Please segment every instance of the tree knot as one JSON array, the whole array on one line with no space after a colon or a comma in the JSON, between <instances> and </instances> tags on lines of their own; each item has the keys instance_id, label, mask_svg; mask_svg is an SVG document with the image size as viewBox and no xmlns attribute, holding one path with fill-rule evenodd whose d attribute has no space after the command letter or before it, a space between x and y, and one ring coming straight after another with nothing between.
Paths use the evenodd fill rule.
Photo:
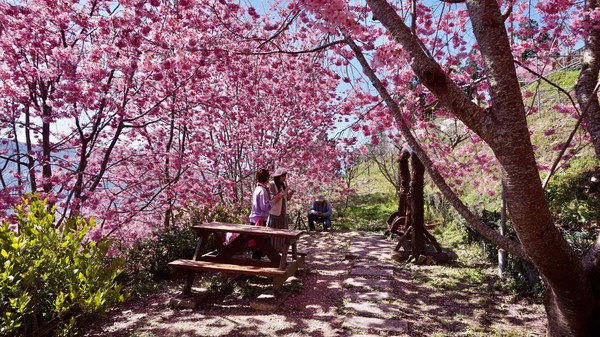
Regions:
<instances>
[{"instance_id":1,"label":"tree knot","mask_svg":"<svg viewBox=\"0 0 600 337\"><path fill-rule=\"evenodd\" d=\"M443 71L439 67L431 66L427 66L419 71L418 75L422 82L429 88L443 89L446 84L446 76Z\"/></svg>"}]
</instances>

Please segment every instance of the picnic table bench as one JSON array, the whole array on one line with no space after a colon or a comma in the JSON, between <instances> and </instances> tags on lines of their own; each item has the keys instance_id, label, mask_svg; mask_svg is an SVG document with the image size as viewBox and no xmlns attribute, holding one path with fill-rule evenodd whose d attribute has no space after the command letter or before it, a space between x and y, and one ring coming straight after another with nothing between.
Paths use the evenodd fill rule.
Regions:
<instances>
[{"instance_id":1,"label":"picnic table bench","mask_svg":"<svg viewBox=\"0 0 600 337\"><path fill-rule=\"evenodd\" d=\"M192 260L182 259L172 261L168 264L175 272L182 271L187 275L187 281L183 291L183 295L190 294L196 271L211 271L220 272L227 275L234 274L242 274L263 276L273 278L273 290L277 291L286 279L296 274L298 268L304 264L306 252L297 250L297 241L303 231L236 224L220 222L212 222L192 226L199 237ZM247 253L249 240L254 240L257 249L265 255L266 259L256 260L249 257ZM284 238L285 248L282 252L278 252L271 243L270 238ZM211 235L214 236L217 249L212 251L207 251L207 241ZM237 237L227 245L223 244L226 233L238 233Z\"/></svg>"}]
</instances>

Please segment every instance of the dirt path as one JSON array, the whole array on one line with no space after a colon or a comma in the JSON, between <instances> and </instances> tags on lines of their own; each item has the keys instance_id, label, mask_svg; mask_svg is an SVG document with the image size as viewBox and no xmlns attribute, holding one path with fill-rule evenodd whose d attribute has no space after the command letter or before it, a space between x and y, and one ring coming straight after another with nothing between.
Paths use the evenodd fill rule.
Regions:
<instances>
[{"instance_id":1,"label":"dirt path","mask_svg":"<svg viewBox=\"0 0 600 337\"><path fill-rule=\"evenodd\" d=\"M543 336L545 316L542 305L526 299L517 300L512 296L492 289L484 284L469 285L461 280L461 267L419 266L399 264L390 259L395 242L377 234L352 232L318 232L303 236L299 248L308 250L305 273L300 276L301 286L286 285L279 297L284 299L275 312L254 310L251 305L256 302L256 293L268 289L268 282L257 278L236 279L238 290L231 293L221 289L203 298L198 309L172 309L168 302L180 293L182 282L176 283L142 301L132 302L111 312L102 321L90 326L87 337L113 336L162 337L179 336L432 336Z\"/></svg>"}]
</instances>

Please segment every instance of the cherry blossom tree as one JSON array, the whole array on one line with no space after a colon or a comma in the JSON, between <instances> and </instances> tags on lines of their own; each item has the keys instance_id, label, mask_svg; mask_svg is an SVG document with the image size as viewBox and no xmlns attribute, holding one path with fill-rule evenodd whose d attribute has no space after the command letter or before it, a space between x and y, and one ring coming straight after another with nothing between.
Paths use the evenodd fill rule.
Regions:
<instances>
[{"instance_id":1,"label":"cherry blossom tree","mask_svg":"<svg viewBox=\"0 0 600 337\"><path fill-rule=\"evenodd\" d=\"M99 238L107 234L129 240L175 221L175 213L188 206L208 209L217 205L233 212L247 210L256 168L285 166L293 173L290 182L297 183L299 191L310 196L320 186L339 182L337 156L341 149L328 135L341 111L337 108L338 79L325 61L311 54L270 54L263 47L277 28L252 10L248 10L230 1L94 1L73 3L68 1L22 1L17 3L0 3L0 43L4 52L0 55L1 130L5 160L0 210L8 211L25 192L39 192L56 206L63 218L75 214L96 217L102 224L94 235ZM294 174L303 177L294 182ZM10 173L11 181L4 179Z\"/></svg>"}]
</instances>

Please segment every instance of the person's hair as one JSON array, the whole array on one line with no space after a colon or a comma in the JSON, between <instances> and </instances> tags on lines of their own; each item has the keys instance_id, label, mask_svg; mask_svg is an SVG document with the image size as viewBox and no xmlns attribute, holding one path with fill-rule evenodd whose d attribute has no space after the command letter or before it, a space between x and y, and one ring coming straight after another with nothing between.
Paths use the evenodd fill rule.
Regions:
<instances>
[{"instance_id":1,"label":"person's hair","mask_svg":"<svg viewBox=\"0 0 600 337\"><path fill-rule=\"evenodd\" d=\"M286 185L281 181L281 177L285 175L285 174L282 175L273 177L273 181L275 182L275 186L276 185L278 190L282 189L284 190L286 189Z\"/></svg>"},{"instance_id":2,"label":"person's hair","mask_svg":"<svg viewBox=\"0 0 600 337\"><path fill-rule=\"evenodd\" d=\"M263 183L263 184L267 182L270 175L268 170L267 169L259 168L256 173L256 179L259 183Z\"/></svg>"}]
</instances>

